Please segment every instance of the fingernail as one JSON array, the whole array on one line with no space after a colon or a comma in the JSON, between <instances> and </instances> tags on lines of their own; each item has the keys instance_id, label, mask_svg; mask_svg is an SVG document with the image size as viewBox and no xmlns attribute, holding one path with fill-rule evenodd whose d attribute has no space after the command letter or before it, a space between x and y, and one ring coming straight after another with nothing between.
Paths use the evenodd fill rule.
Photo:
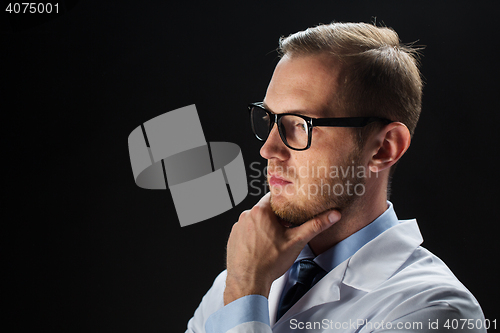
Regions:
<instances>
[{"instance_id":1,"label":"fingernail","mask_svg":"<svg viewBox=\"0 0 500 333\"><path fill-rule=\"evenodd\" d=\"M335 211L333 211L328 214L328 219L331 224L332 222L332 224L336 222L340 219L339 214Z\"/></svg>"}]
</instances>

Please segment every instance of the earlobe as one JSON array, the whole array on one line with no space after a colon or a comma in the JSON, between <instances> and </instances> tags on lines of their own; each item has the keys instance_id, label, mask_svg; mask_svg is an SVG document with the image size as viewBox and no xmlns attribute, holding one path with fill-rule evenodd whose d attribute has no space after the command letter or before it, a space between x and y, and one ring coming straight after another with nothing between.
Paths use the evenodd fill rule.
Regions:
<instances>
[{"instance_id":1,"label":"earlobe","mask_svg":"<svg viewBox=\"0 0 500 333\"><path fill-rule=\"evenodd\" d=\"M376 140L377 144L375 148L374 153L369 163L369 171L376 173L389 168L397 162L407 150L410 144L411 136L407 127L402 122L393 122L385 127L377 136Z\"/></svg>"}]
</instances>

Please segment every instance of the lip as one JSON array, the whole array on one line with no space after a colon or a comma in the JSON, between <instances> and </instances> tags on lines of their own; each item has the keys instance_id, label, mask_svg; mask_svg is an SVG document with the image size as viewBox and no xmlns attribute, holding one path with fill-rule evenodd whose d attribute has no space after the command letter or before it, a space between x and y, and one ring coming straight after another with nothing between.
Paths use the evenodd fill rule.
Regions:
<instances>
[{"instance_id":1,"label":"lip","mask_svg":"<svg viewBox=\"0 0 500 333\"><path fill-rule=\"evenodd\" d=\"M270 174L269 175L269 184L272 186L285 186L289 184L291 184L293 183L283 178L276 175Z\"/></svg>"}]
</instances>

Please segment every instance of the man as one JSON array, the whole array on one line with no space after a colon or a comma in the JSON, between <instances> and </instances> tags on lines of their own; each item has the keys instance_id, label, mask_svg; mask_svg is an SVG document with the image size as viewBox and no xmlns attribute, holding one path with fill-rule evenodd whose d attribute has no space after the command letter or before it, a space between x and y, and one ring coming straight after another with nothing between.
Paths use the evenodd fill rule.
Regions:
<instances>
[{"instance_id":1,"label":"man","mask_svg":"<svg viewBox=\"0 0 500 333\"><path fill-rule=\"evenodd\" d=\"M231 232L227 246L227 269L218 276L188 324L187 332L287 332L296 330L309 332L434 331L459 329L484 332L484 317L477 301L439 258L420 246L422 239L415 220L399 221L388 198L388 187L395 165L408 148L420 113L422 86L414 50L400 44L398 36L393 30L368 24L348 24L334 23L309 29L280 40L281 59L276 67L263 102L249 105L254 133L264 144L260 153L268 162L268 182L271 190L251 210L243 212Z\"/></svg>"}]
</instances>

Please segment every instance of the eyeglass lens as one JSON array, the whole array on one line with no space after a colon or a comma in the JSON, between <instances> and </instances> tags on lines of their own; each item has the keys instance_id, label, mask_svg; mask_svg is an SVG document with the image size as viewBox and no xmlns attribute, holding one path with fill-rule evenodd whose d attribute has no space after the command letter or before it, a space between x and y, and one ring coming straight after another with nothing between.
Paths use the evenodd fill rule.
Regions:
<instances>
[{"instance_id":1,"label":"eyeglass lens","mask_svg":"<svg viewBox=\"0 0 500 333\"><path fill-rule=\"evenodd\" d=\"M286 115L281 117L278 123L279 129L286 144L291 147L297 149L302 149L307 147L309 134L308 131L308 125L306 121L300 117L291 115ZM262 141L266 141L271 130L271 125L272 121L268 113L264 110L257 107L253 107L251 112L252 128L256 136Z\"/></svg>"},{"instance_id":2,"label":"eyeglass lens","mask_svg":"<svg viewBox=\"0 0 500 333\"><path fill-rule=\"evenodd\" d=\"M265 141L269 134L270 130L270 126L271 120L268 113L264 110L257 107L253 107L251 111L251 119L252 129L255 134L260 140Z\"/></svg>"}]
</instances>

